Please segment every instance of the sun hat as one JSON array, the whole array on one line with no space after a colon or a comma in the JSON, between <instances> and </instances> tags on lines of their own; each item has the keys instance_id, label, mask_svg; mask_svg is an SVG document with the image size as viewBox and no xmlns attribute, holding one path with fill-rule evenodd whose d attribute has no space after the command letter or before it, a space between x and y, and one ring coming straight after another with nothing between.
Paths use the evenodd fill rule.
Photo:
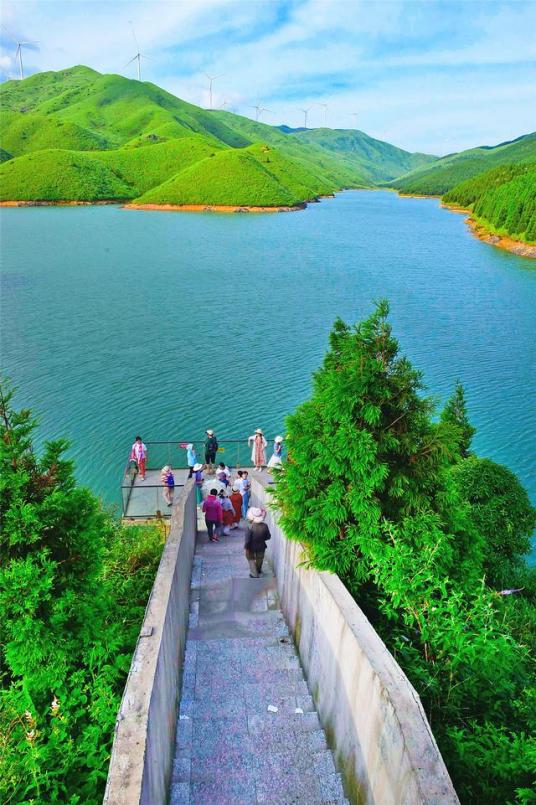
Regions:
<instances>
[{"instance_id":1,"label":"sun hat","mask_svg":"<svg viewBox=\"0 0 536 805\"><path fill-rule=\"evenodd\" d=\"M276 443L280 443L283 442L283 437L279 435L277 436L276 436L274 440Z\"/></svg>"},{"instance_id":2,"label":"sun hat","mask_svg":"<svg viewBox=\"0 0 536 805\"><path fill-rule=\"evenodd\" d=\"M241 488L239 483L236 481L233 483L232 490L236 492L240 492Z\"/></svg>"},{"instance_id":3,"label":"sun hat","mask_svg":"<svg viewBox=\"0 0 536 805\"><path fill-rule=\"evenodd\" d=\"M263 432L261 428L257 428L255 431L255 433L257 433L263 435Z\"/></svg>"},{"instance_id":4,"label":"sun hat","mask_svg":"<svg viewBox=\"0 0 536 805\"><path fill-rule=\"evenodd\" d=\"M211 429L207 429L206 432L207 435L212 436L214 435L214 431Z\"/></svg>"},{"instance_id":5,"label":"sun hat","mask_svg":"<svg viewBox=\"0 0 536 805\"><path fill-rule=\"evenodd\" d=\"M193 443L188 443L186 446L187 450L192 450L193 448Z\"/></svg>"},{"instance_id":6,"label":"sun hat","mask_svg":"<svg viewBox=\"0 0 536 805\"><path fill-rule=\"evenodd\" d=\"M247 513L247 519L255 523L262 523L266 515L266 510L258 507L251 507Z\"/></svg>"},{"instance_id":7,"label":"sun hat","mask_svg":"<svg viewBox=\"0 0 536 805\"><path fill-rule=\"evenodd\" d=\"M193 471L197 472L203 469L203 464L199 463L196 463L193 468Z\"/></svg>"},{"instance_id":8,"label":"sun hat","mask_svg":"<svg viewBox=\"0 0 536 805\"><path fill-rule=\"evenodd\" d=\"M164 473L166 473L170 471L171 469L170 465L166 465L162 468L161 472Z\"/></svg>"}]
</instances>

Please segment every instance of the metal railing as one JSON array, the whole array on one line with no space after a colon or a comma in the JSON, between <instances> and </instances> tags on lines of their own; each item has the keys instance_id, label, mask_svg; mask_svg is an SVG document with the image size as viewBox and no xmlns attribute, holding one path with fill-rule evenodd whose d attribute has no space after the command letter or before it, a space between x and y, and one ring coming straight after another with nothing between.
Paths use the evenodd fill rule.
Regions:
<instances>
[{"instance_id":1,"label":"metal railing","mask_svg":"<svg viewBox=\"0 0 536 805\"><path fill-rule=\"evenodd\" d=\"M172 441L146 441L147 453L146 472L155 475L142 483L137 479L137 472L130 469L130 458L127 458L121 485L122 507L122 516L131 519L146 519L157 516L170 517L172 507L168 507L163 495L164 487L160 480L160 470L167 464L175 471L188 470L186 446L190 443L194 445L198 462L203 464L205 460L204 440L191 440L181 439ZM218 440L219 445L215 463L222 461L232 469L251 466L251 447L246 439L226 440ZM268 445L266 449L267 458L271 455L273 447L273 439L267 439ZM176 490L184 485L175 478Z\"/></svg>"}]
</instances>

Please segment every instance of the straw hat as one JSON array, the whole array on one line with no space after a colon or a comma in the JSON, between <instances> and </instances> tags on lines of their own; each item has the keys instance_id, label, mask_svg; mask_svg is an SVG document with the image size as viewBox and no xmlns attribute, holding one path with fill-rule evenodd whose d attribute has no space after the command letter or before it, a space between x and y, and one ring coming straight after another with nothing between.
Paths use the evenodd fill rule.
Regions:
<instances>
[{"instance_id":1,"label":"straw hat","mask_svg":"<svg viewBox=\"0 0 536 805\"><path fill-rule=\"evenodd\" d=\"M263 432L261 428L257 428L255 431L256 435L257 434L263 435Z\"/></svg>"},{"instance_id":2,"label":"straw hat","mask_svg":"<svg viewBox=\"0 0 536 805\"><path fill-rule=\"evenodd\" d=\"M274 440L276 443L280 443L284 440L282 436L278 435L279 436L276 436Z\"/></svg>"},{"instance_id":3,"label":"straw hat","mask_svg":"<svg viewBox=\"0 0 536 805\"><path fill-rule=\"evenodd\" d=\"M247 513L247 519L255 523L262 523L266 515L266 511L264 509L256 507L251 507Z\"/></svg>"},{"instance_id":4,"label":"straw hat","mask_svg":"<svg viewBox=\"0 0 536 805\"><path fill-rule=\"evenodd\" d=\"M203 465L199 463L196 463L193 468L194 473L203 469Z\"/></svg>"},{"instance_id":5,"label":"straw hat","mask_svg":"<svg viewBox=\"0 0 536 805\"><path fill-rule=\"evenodd\" d=\"M162 469L161 472L164 473L168 473L170 470L171 472L171 467L169 465L165 465Z\"/></svg>"},{"instance_id":6,"label":"straw hat","mask_svg":"<svg viewBox=\"0 0 536 805\"><path fill-rule=\"evenodd\" d=\"M240 492L241 490L240 484L239 483L235 481L233 484L232 489L235 492Z\"/></svg>"},{"instance_id":7,"label":"straw hat","mask_svg":"<svg viewBox=\"0 0 536 805\"><path fill-rule=\"evenodd\" d=\"M207 429L206 432L207 435L212 436L214 435L214 431L211 429Z\"/></svg>"}]
</instances>

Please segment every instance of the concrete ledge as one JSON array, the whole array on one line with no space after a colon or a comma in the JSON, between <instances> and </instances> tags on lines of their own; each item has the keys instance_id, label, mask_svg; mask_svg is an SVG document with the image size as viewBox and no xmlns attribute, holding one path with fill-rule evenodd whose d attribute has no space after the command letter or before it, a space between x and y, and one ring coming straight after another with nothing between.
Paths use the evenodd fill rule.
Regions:
<instances>
[{"instance_id":1,"label":"concrete ledge","mask_svg":"<svg viewBox=\"0 0 536 805\"><path fill-rule=\"evenodd\" d=\"M171 773L180 685L180 674L188 625L190 582L197 526L195 491L192 481L188 481L173 507L170 532L165 546L146 610L143 623L134 653L117 720L104 802L110 805L157 805L167 801Z\"/></svg>"},{"instance_id":2,"label":"concrete ledge","mask_svg":"<svg viewBox=\"0 0 536 805\"><path fill-rule=\"evenodd\" d=\"M416 691L339 578L335 575L301 567L306 556L300 543L288 541L278 525L276 512L268 510L267 521L273 535L268 550L274 565L282 609L299 651L302 664L322 723L344 779L347 793L352 802L380 805L417 805L421 803L448 805L459 802ZM252 505L268 505L270 498L267 477L252 473Z\"/></svg>"}]
</instances>

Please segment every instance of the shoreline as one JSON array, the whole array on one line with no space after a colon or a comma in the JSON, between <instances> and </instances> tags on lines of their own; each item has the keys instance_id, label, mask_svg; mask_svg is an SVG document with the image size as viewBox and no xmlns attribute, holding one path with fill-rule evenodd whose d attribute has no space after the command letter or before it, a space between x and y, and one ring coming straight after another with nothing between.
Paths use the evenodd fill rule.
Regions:
<instances>
[{"instance_id":1,"label":"shoreline","mask_svg":"<svg viewBox=\"0 0 536 805\"><path fill-rule=\"evenodd\" d=\"M523 241L516 240L506 235L499 235L494 233L484 225L475 220L472 216L472 211L454 204L449 204L442 202L441 207L455 213L466 215L465 221L473 236L486 243L514 254L531 259L536 259L536 244L530 244Z\"/></svg>"},{"instance_id":2,"label":"shoreline","mask_svg":"<svg viewBox=\"0 0 536 805\"><path fill-rule=\"evenodd\" d=\"M203 205L188 204L186 205L162 204L133 204L131 203L123 204L123 209L132 210L157 211L170 212L197 212L220 213L263 213L268 212L272 213L296 211L305 209L308 202L303 202L298 205L288 206L275 206L271 207L265 206L229 205L201 204Z\"/></svg>"},{"instance_id":3,"label":"shoreline","mask_svg":"<svg viewBox=\"0 0 536 805\"><path fill-rule=\"evenodd\" d=\"M21 200L6 200L4 201L0 201L0 207L37 207L60 206L94 206L117 205L125 204L120 200L106 200L84 201L80 200L76 201Z\"/></svg>"}]
</instances>

